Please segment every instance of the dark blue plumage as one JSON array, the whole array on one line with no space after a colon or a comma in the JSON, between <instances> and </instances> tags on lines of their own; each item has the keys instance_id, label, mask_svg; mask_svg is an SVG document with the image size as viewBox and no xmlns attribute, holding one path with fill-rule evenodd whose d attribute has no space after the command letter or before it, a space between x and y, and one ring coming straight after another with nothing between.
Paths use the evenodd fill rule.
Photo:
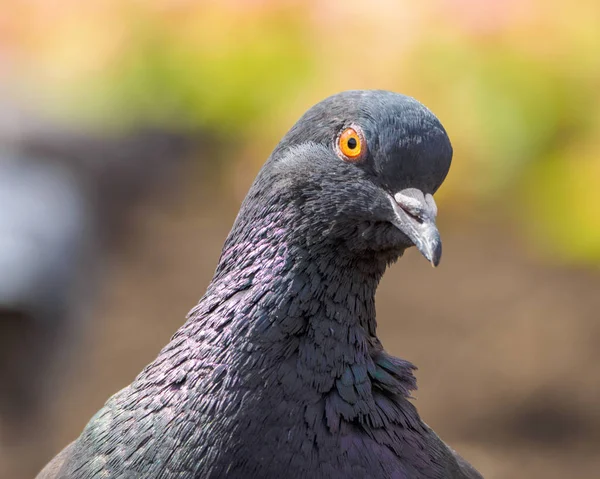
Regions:
<instances>
[{"instance_id":1,"label":"dark blue plumage","mask_svg":"<svg viewBox=\"0 0 600 479\"><path fill-rule=\"evenodd\" d=\"M408 395L416 386L411 363L386 354L376 335L374 292L387 266L414 244L434 265L439 261L441 245L435 223L436 208L431 196L442 183L450 166L452 147L442 126L432 113L412 98L384 91L352 91L330 97L308 111L281 141L259 174L243 204L224 248L214 277L206 293L168 345L132 384L113 396L88 424L81 436L48 465L39 478L337 478L476 478L481 476L447 446L421 420ZM350 127L357 130L365 151L356 162L340 154L340 133Z\"/></svg>"}]
</instances>

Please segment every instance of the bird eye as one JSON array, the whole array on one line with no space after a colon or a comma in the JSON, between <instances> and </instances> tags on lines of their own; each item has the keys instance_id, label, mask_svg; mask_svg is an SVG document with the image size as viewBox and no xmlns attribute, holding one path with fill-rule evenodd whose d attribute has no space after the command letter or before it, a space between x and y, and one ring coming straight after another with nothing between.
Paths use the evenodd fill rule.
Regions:
<instances>
[{"instance_id":1,"label":"bird eye","mask_svg":"<svg viewBox=\"0 0 600 479\"><path fill-rule=\"evenodd\" d=\"M355 163L362 160L366 154L366 143L362 131L357 127L348 127L342 131L338 137L337 144L337 152L343 161Z\"/></svg>"}]
</instances>

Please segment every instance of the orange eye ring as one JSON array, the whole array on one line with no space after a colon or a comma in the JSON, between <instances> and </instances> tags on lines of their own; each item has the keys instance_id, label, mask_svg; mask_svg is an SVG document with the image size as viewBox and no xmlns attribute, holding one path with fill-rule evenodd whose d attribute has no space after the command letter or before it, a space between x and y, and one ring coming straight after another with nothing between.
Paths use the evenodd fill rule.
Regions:
<instances>
[{"instance_id":1,"label":"orange eye ring","mask_svg":"<svg viewBox=\"0 0 600 479\"><path fill-rule=\"evenodd\" d=\"M354 163L361 161L365 156L367 151L366 146L366 142L362 131L359 127L351 126L353 127L348 127L343 130L338 137L337 142L337 148L338 156L344 161Z\"/></svg>"}]
</instances>

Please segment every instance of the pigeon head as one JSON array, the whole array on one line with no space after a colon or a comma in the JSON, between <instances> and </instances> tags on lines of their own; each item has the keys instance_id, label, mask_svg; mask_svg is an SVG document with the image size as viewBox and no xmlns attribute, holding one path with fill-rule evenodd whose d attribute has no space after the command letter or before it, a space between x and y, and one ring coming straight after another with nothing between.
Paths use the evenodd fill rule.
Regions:
<instances>
[{"instance_id":1,"label":"pigeon head","mask_svg":"<svg viewBox=\"0 0 600 479\"><path fill-rule=\"evenodd\" d=\"M276 208L294 210L294 216L286 219L299 237L308 242L327 242L344 247L352 254L363 254L368 251L389 253L392 260L413 244L434 265L438 264L441 254L441 241L435 222L437 208L432 196L446 178L452 158L452 147L443 126L429 110L413 98L386 91L347 91L329 97L308 110L283 138L259 174L246 202L260 205L262 212Z\"/></svg>"}]
</instances>

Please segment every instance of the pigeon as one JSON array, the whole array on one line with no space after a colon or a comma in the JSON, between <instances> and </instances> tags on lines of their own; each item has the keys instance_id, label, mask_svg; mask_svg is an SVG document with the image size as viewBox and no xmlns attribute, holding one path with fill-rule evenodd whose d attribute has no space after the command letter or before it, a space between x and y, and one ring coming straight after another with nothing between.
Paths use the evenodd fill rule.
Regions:
<instances>
[{"instance_id":1,"label":"pigeon","mask_svg":"<svg viewBox=\"0 0 600 479\"><path fill-rule=\"evenodd\" d=\"M431 264L438 265L441 255L441 239L435 222L437 208L432 196L447 176L453 152L447 133L433 113L413 98L388 91L370 90L339 92L310 108L280 141L256 177L227 238L213 278L204 295L168 344L131 384L110 398L89 422L80 436L48 464L38 479L147 478L380 478L411 479L483 477L466 461L452 450L423 422L411 400L411 392L417 387L412 363L387 354L377 336L374 294L385 269L414 245Z\"/></svg>"}]
</instances>

